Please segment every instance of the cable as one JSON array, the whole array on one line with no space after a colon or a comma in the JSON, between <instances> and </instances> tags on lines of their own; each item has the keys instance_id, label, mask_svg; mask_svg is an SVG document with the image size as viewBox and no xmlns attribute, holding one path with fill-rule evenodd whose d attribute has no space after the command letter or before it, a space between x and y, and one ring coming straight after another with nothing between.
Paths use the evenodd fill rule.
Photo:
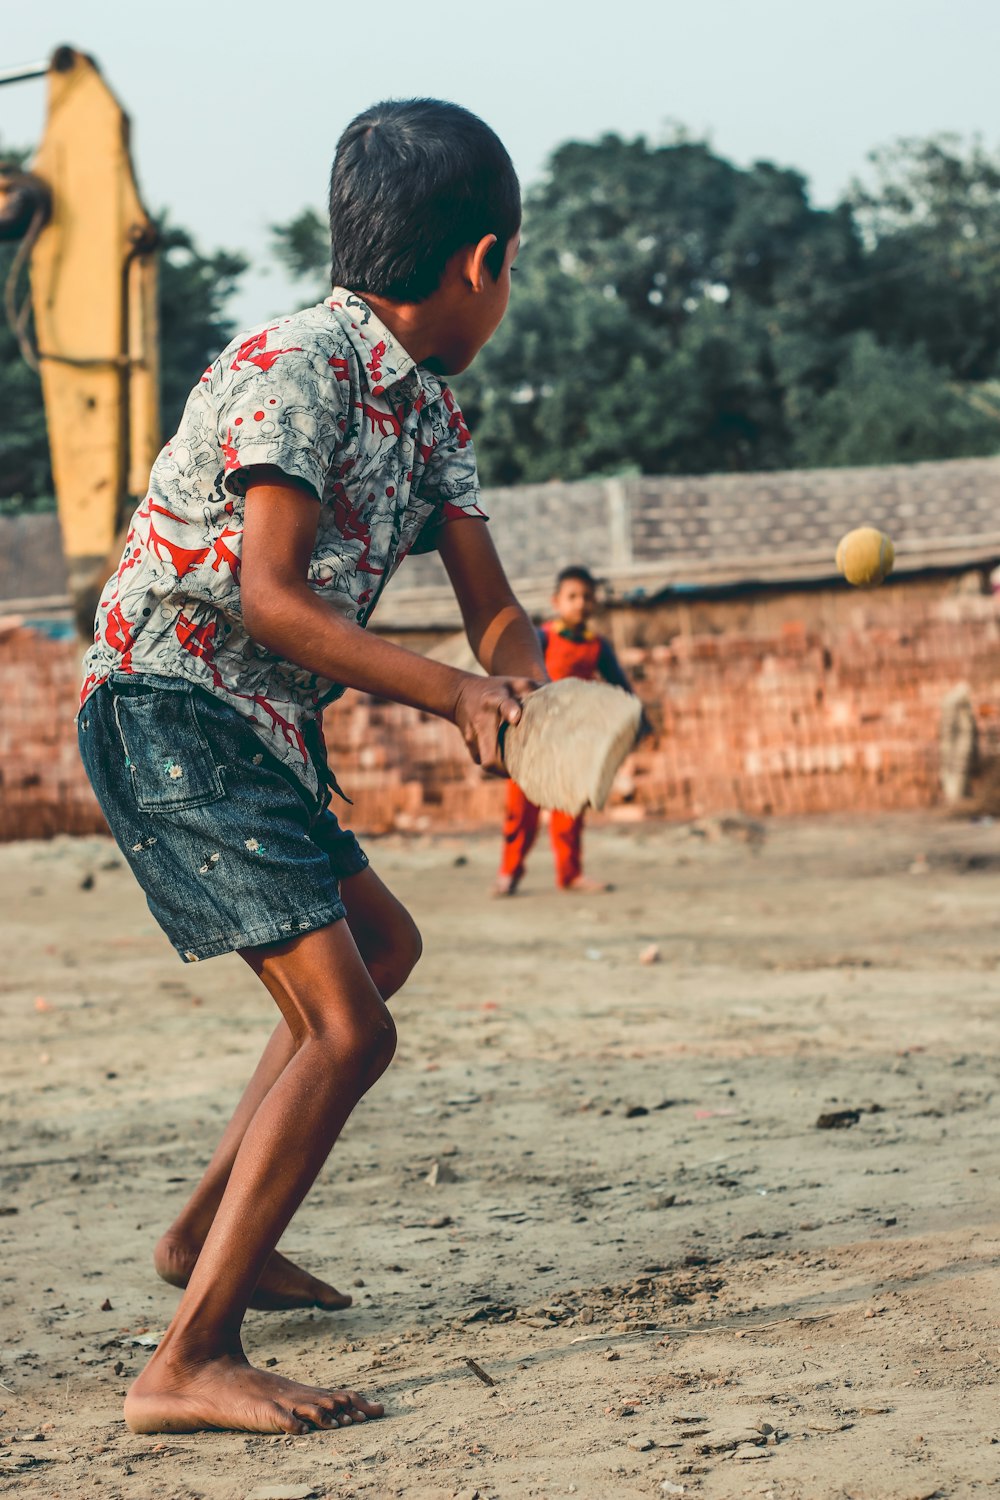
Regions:
<instances>
[{"instance_id":1,"label":"cable","mask_svg":"<svg viewBox=\"0 0 1000 1500\"><path fill-rule=\"evenodd\" d=\"M17 286L22 272L48 217L46 205L40 204L35 210L27 230L20 242L14 256L4 289L4 303L6 315L24 361L35 373L39 373L39 358L30 336L31 306L30 288L20 306L17 305Z\"/></svg>"}]
</instances>

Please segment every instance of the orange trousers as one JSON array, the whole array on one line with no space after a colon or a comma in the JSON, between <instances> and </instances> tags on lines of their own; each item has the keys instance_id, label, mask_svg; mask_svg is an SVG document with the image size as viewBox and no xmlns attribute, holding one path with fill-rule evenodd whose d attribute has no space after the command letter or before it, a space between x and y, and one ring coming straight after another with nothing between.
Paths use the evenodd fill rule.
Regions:
<instances>
[{"instance_id":1,"label":"orange trousers","mask_svg":"<svg viewBox=\"0 0 1000 1500\"><path fill-rule=\"evenodd\" d=\"M526 858L537 837L540 809L530 801L513 781L507 781L506 812L503 830L503 846L500 873L517 881L522 876ZM554 811L550 815L550 835L555 862L557 885L565 888L582 873L581 845L584 818Z\"/></svg>"}]
</instances>

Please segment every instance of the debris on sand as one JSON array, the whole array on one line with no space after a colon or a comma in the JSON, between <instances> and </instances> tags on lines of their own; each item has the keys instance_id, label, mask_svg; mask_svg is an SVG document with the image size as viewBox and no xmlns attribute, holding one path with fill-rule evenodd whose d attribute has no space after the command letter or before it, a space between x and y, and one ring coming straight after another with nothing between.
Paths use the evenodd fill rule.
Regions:
<instances>
[{"instance_id":1,"label":"debris on sand","mask_svg":"<svg viewBox=\"0 0 1000 1500\"><path fill-rule=\"evenodd\" d=\"M471 1357L465 1355L464 1362L474 1375L484 1384L489 1387L494 1387L496 1384L495 1380Z\"/></svg>"},{"instance_id":2,"label":"debris on sand","mask_svg":"<svg viewBox=\"0 0 1000 1500\"><path fill-rule=\"evenodd\" d=\"M862 1110L855 1108L848 1108L820 1114L815 1123L815 1128L827 1130L832 1129L844 1129L852 1127L860 1121Z\"/></svg>"},{"instance_id":3,"label":"debris on sand","mask_svg":"<svg viewBox=\"0 0 1000 1500\"><path fill-rule=\"evenodd\" d=\"M459 1178L457 1173L446 1163L436 1159L424 1180L427 1185L434 1187L441 1184L458 1182Z\"/></svg>"},{"instance_id":4,"label":"debris on sand","mask_svg":"<svg viewBox=\"0 0 1000 1500\"><path fill-rule=\"evenodd\" d=\"M276 1483L261 1485L248 1493L247 1500L311 1500L318 1492L316 1486L308 1484L293 1484Z\"/></svg>"},{"instance_id":5,"label":"debris on sand","mask_svg":"<svg viewBox=\"0 0 1000 1500\"><path fill-rule=\"evenodd\" d=\"M735 813L729 815L711 816L696 820L688 825L688 836L705 839L709 842L719 842L726 839L745 844L755 853L759 852L767 839L767 829L765 824L741 814Z\"/></svg>"}]
</instances>

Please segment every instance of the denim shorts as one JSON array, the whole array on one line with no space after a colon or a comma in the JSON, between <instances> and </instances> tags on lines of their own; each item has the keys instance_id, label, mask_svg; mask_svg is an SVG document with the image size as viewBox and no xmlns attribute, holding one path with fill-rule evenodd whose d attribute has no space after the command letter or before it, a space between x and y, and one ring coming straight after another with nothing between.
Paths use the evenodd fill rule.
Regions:
<instances>
[{"instance_id":1,"label":"denim shorts","mask_svg":"<svg viewBox=\"0 0 1000 1500\"><path fill-rule=\"evenodd\" d=\"M230 706L182 679L117 672L93 693L79 713L78 728L82 761L112 833L144 891L151 912L184 961L191 962L240 949L276 944L345 917L339 881L362 871L369 864L354 835L269 752L247 722Z\"/></svg>"}]
</instances>

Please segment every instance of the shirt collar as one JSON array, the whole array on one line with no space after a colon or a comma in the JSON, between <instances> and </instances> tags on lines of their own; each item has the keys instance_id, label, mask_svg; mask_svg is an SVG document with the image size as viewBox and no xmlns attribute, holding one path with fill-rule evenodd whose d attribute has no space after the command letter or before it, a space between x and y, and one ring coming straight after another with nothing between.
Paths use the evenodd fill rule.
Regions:
<instances>
[{"instance_id":1,"label":"shirt collar","mask_svg":"<svg viewBox=\"0 0 1000 1500\"><path fill-rule=\"evenodd\" d=\"M358 294L336 286L325 304L337 318L364 368L372 394L378 396L398 385L417 369L414 360L372 309ZM422 383L429 385L433 378L418 370Z\"/></svg>"},{"instance_id":2,"label":"shirt collar","mask_svg":"<svg viewBox=\"0 0 1000 1500\"><path fill-rule=\"evenodd\" d=\"M556 617L551 623L557 634L577 642L586 642L595 639L595 635L588 623L575 627L568 624L560 617Z\"/></svg>"}]
</instances>

